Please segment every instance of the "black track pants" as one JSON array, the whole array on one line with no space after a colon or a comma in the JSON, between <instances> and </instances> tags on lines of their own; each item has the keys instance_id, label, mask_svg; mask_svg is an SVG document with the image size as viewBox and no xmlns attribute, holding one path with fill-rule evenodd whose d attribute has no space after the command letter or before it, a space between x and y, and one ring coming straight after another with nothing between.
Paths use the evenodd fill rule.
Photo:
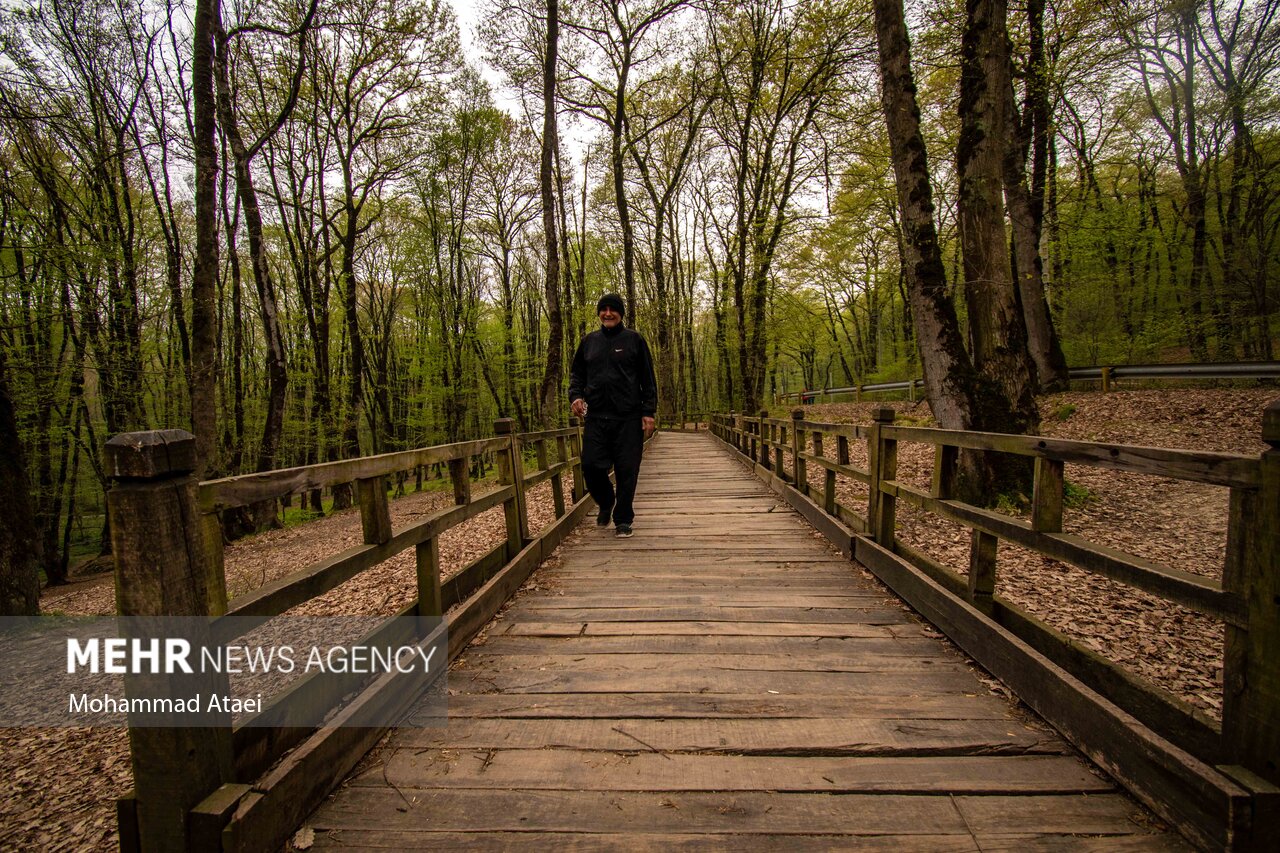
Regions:
<instances>
[{"instance_id":1,"label":"black track pants","mask_svg":"<svg viewBox=\"0 0 1280 853\"><path fill-rule=\"evenodd\" d=\"M588 417L584 429L582 457L583 475L590 494L602 510L612 508L612 519L617 524L630 524L634 518L633 502L643 450L643 426L640 418L619 420ZM611 467L616 472L617 491L608 476Z\"/></svg>"}]
</instances>

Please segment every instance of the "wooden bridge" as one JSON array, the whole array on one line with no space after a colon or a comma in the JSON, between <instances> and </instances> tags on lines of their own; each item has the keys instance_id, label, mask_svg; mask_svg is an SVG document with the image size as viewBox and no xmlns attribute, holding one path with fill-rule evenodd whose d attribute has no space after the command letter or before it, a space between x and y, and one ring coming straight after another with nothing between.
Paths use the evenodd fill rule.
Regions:
<instances>
[{"instance_id":1,"label":"wooden bridge","mask_svg":"<svg viewBox=\"0 0 1280 853\"><path fill-rule=\"evenodd\" d=\"M232 613L266 617L406 547L418 547L419 598L410 613L448 615L448 726L399 728L342 782L384 728L328 725L316 731L236 727L230 739L178 737L187 760L173 757L174 744L133 731L136 792L120 809L123 846L272 849L303 825L314 848L562 847L566 849L847 848L896 850L1093 849L1274 849L1280 796L1276 785L1277 527L1280 454L1249 457L893 427L886 409L871 428L733 415L714 418L712 432L662 432L645 452L634 537L622 541L591 525L577 470L577 429L499 438L367 460L186 487L205 518L230 504L355 477L361 486L367 544L229 606ZM996 538L1009 539L1222 618L1227 630L1227 710L1216 728L1097 656L1088 656L994 594ZM1223 585L1150 564L1061 533L1062 467L1066 461L1200 480L1232 489L1232 533ZM960 448L983 448L1035 457L1037 482L1034 516L1027 523L952 500L950 482ZM405 530L390 530L380 478L411 463L450 461L458 506ZM894 505L900 498L967 525L975 532L967 579L893 541ZM443 528L500 503L506 507L509 540L442 586L433 543ZM896 443L926 441L937 446L933 488L919 490L896 480ZM351 704L406 712L426 684L383 679ZM555 483L558 520L535 536L528 532L523 490L550 479ZM462 460L497 451L503 487L473 500ZM997 694L939 630L1009 686L1058 731ZM865 515L837 501L838 476L870 486ZM175 835L147 787L164 788L171 817L176 788L188 790ZM223 769L192 785L191 754ZM867 441L869 467L854 468L848 452L852 441ZM125 592L140 583L125 550L120 563ZM566 501L560 478L574 473L576 501ZM209 577L217 560L187 567L187 575ZM510 598L559 542L559 552ZM1280 407L1271 407L1267 429L1280 428ZM285 699L265 712L289 719ZM882 585L882 581L931 621L931 626Z\"/></svg>"},{"instance_id":2,"label":"wooden bridge","mask_svg":"<svg viewBox=\"0 0 1280 853\"><path fill-rule=\"evenodd\" d=\"M1022 846L1031 839L1088 833L1144 843L1124 849L1170 849L1169 834L1152 835L1132 817L1137 808L1044 727L1030 725L980 682L960 654L844 557L817 538L804 520L706 434L662 434L646 454L638 493L636 537L624 541L594 527L562 547L559 560L488 629L486 642L464 653L465 666L451 671L448 728L399 730L367 769L309 819L318 846L497 849L526 844L542 849L768 849L806 843L843 847L870 840L885 850L972 850Z\"/></svg>"}]
</instances>

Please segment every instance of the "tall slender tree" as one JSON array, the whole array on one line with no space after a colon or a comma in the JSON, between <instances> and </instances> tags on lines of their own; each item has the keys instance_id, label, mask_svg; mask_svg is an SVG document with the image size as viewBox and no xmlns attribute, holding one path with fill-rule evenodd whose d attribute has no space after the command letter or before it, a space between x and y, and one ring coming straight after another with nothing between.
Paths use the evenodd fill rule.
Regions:
<instances>
[{"instance_id":1,"label":"tall slender tree","mask_svg":"<svg viewBox=\"0 0 1280 853\"><path fill-rule=\"evenodd\" d=\"M546 19L546 44L543 69L543 117L540 164L540 185L546 260L544 287L548 324L546 360L539 395L542 425L546 430L554 427L558 420L557 403L563 379L562 351L563 327L560 299L561 277L560 251L557 235L557 207L555 189L554 156L559 144L557 128L556 83L560 25L558 0L547 0Z\"/></svg>"}]
</instances>

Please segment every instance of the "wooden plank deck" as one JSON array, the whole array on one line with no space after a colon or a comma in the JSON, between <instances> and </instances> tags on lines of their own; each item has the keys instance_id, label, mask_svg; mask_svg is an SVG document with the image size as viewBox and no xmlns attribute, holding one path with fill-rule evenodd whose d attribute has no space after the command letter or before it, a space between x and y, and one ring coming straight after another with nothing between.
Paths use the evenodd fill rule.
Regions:
<instances>
[{"instance_id":1,"label":"wooden plank deck","mask_svg":"<svg viewBox=\"0 0 1280 853\"><path fill-rule=\"evenodd\" d=\"M1062 740L987 689L959 654L859 568L832 551L803 521L706 434L664 433L645 453L633 539L621 540L587 522L449 673L449 726L401 730L307 821L320 848L617 850L621 849L830 849L964 851L1023 850L1178 850L1185 846L1072 752Z\"/></svg>"}]
</instances>

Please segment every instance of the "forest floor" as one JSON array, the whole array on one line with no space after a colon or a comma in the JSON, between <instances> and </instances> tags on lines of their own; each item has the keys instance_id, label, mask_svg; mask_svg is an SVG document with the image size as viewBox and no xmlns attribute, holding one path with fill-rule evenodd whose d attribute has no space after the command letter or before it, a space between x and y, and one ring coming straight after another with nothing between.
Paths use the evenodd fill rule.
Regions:
<instances>
[{"instance_id":1,"label":"forest floor","mask_svg":"<svg viewBox=\"0 0 1280 853\"><path fill-rule=\"evenodd\" d=\"M1210 715L1220 715L1222 687L1222 629L1220 623L1027 551L1001 543L997 592ZM0 849L105 850L117 848L114 801L131 787L127 732L122 729L0 729ZM1065 528L1088 538L1190 572L1219 579L1225 552L1227 489L1069 465L1065 474L1074 498L1066 511ZM1055 437L1255 454L1265 449L1260 440L1261 411L1279 393L1274 389L1181 389L1059 394L1041 398L1042 434ZM226 546L227 587L233 597L362 541L359 510L348 510L304 525L269 532ZM295 615L392 614L416 595L412 549L291 612ZM969 540L963 529L899 506L898 537L960 571L967 565ZM447 576L490 549L505 536L501 508L496 508L441 536L441 563ZM41 609L71 615L108 614L115 610L112 584L92 581L45 591ZM904 425L931 424L925 403L830 403L807 407L808 420L868 423L874 406L891 405ZM393 525L403 525L451 504L452 491L426 490L391 502ZM899 447L899 479L927 486L933 458L923 446ZM530 492L530 525L535 531L553 519L549 482ZM865 505L866 495L846 486L840 497L850 506ZM854 465L865 465L865 447L851 446Z\"/></svg>"}]
</instances>

